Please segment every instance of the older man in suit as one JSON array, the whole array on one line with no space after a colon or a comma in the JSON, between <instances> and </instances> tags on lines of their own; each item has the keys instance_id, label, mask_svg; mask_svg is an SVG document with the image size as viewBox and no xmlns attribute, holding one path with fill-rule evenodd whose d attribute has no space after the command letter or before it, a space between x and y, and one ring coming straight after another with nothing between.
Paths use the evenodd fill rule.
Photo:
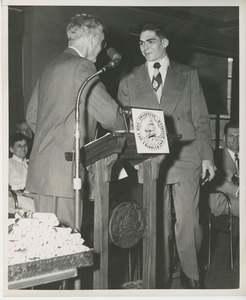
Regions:
<instances>
[{"instance_id":1,"label":"older man in suit","mask_svg":"<svg viewBox=\"0 0 246 300\"><path fill-rule=\"evenodd\" d=\"M163 282L166 282L170 275L169 241L171 234L171 193L173 198L176 215L175 233L178 252L181 264L181 282L184 288L194 289L200 287L199 281L198 254L202 238L202 232L199 223L199 213L198 209L200 177L204 178L208 170L210 180L214 177L213 151L211 143L210 121L202 90L198 78L197 71L187 66L181 65L169 59L166 51L169 41L161 27L154 23L146 23L141 27L139 43L141 52L146 59L146 63L135 68L121 79L118 94L118 101L124 106L132 106L146 108L161 109L164 113L168 133L182 134L182 140L173 144L170 155L167 155L160 173L160 180L162 185L164 236L164 248L163 252L165 257L163 266L164 274Z\"/></svg>"},{"instance_id":2,"label":"older man in suit","mask_svg":"<svg viewBox=\"0 0 246 300\"><path fill-rule=\"evenodd\" d=\"M91 15L77 14L67 26L68 48L56 58L48 64L43 73L38 80L28 106L26 119L35 136L30 161L26 185L27 190L38 194L38 211L55 213L61 223L74 228L74 193L73 186L74 168L73 163L65 160L65 152L72 152L74 148L75 110L75 105L79 90L84 81L91 75L96 73L95 63L97 56L104 46L105 34L105 28L101 22ZM98 77L94 77L86 87L81 95L80 102L80 120L81 146L95 138L96 126L99 121L104 128L111 130L124 128L123 120L119 112L119 106L111 97Z\"/></svg>"},{"instance_id":3,"label":"older man in suit","mask_svg":"<svg viewBox=\"0 0 246 300\"><path fill-rule=\"evenodd\" d=\"M236 123L230 122L225 125L223 139L225 144L225 148L215 151L215 162L217 169L216 175L210 184L213 189L219 190L229 195L231 202L231 212L233 216L239 217L239 125ZM211 193L209 197L209 205L212 213L216 216L228 214L227 202L223 194L215 193Z\"/></svg>"}]
</instances>

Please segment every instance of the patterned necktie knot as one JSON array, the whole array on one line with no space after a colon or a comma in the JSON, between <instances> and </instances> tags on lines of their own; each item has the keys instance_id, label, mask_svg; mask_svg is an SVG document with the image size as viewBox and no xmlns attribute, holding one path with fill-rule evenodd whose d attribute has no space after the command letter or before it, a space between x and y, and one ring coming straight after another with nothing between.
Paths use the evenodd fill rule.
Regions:
<instances>
[{"instance_id":1,"label":"patterned necktie knot","mask_svg":"<svg viewBox=\"0 0 246 300\"><path fill-rule=\"evenodd\" d=\"M161 66L159 62L157 62L152 66L156 69L159 69Z\"/></svg>"}]
</instances>

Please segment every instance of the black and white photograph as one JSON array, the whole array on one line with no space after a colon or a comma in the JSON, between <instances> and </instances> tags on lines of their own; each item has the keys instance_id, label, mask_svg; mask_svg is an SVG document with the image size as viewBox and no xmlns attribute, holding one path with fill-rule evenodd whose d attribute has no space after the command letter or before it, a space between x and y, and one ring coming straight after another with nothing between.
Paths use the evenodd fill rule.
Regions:
<instances>
[{"instance_id":1,"label":"black and white photograph","mask_svg":"<svg viewBox=\"0 0 246 300\"><path fill-rule=\"evenodd\" d=\"M3 288L4 297L145 296L246 296L245 185L245 136L246 94L245 81L246 1L155 1L118 1L114 3L107 1L14 1L4 0L2 5L2 126Z\"/></svg>"}]
</instances>

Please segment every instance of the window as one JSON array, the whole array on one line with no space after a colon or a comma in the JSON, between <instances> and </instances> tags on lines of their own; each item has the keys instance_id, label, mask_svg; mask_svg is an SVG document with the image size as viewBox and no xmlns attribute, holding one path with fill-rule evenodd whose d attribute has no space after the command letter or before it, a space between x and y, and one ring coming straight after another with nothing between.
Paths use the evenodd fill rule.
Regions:
<instances>
[{"instance_id":1,"label":"window","mask_svg":"<svg viewBox=\"0 0 246 300\"><path fill-rule=\"evenodd\" d=\"M220 113L216 114L210 114L212 135L213 145L215 149L224 147L223 138L223 130L226 123L230 121L231 113L231 105L232 85L232 76L233 58L228 58L228 62L227 81L227 97L226 99L227 113L221 114Z\"/></svg>"}]
</instances>

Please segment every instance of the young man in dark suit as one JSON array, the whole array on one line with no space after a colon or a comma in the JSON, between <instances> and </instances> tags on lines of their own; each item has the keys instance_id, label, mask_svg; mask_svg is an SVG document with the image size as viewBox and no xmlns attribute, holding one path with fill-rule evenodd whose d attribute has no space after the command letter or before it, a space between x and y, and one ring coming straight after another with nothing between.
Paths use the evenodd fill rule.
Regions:
<instances>
[{"instance_id":1,"label":"young man in dark suit","mask_svg":"<svg viewBox=\"0 0 246 300\"><path fill-rule=\"evenodd\" d=\"M121 79L118 92L118 100L122 106L132 106L145 108L160 109L164 112L167 130L169 134L182 134L182 140L173 144L169 154L164 161L159 178L162 185L164 236L164 247L163 252L165 257L163 266L164 274L163 282L167 281L170 276L170 266L169 239L171 235L171 191L176 215L175 234L177 247L182 269L181 274L181 282L184 288L193 289L202 287L199 282L198 254L202 239L202 232L199 222L199 213L198 209L200 186L200 177L204 178L208 170L210 181L214 176L213 151L211 142L210 121L205 101L196 70L190 67L182 65L170 60L166 52L169 42L163 30L157 23L145 23L140 30L139 47L147 63L135 68Z\"/></svg>"}]
</instances>

